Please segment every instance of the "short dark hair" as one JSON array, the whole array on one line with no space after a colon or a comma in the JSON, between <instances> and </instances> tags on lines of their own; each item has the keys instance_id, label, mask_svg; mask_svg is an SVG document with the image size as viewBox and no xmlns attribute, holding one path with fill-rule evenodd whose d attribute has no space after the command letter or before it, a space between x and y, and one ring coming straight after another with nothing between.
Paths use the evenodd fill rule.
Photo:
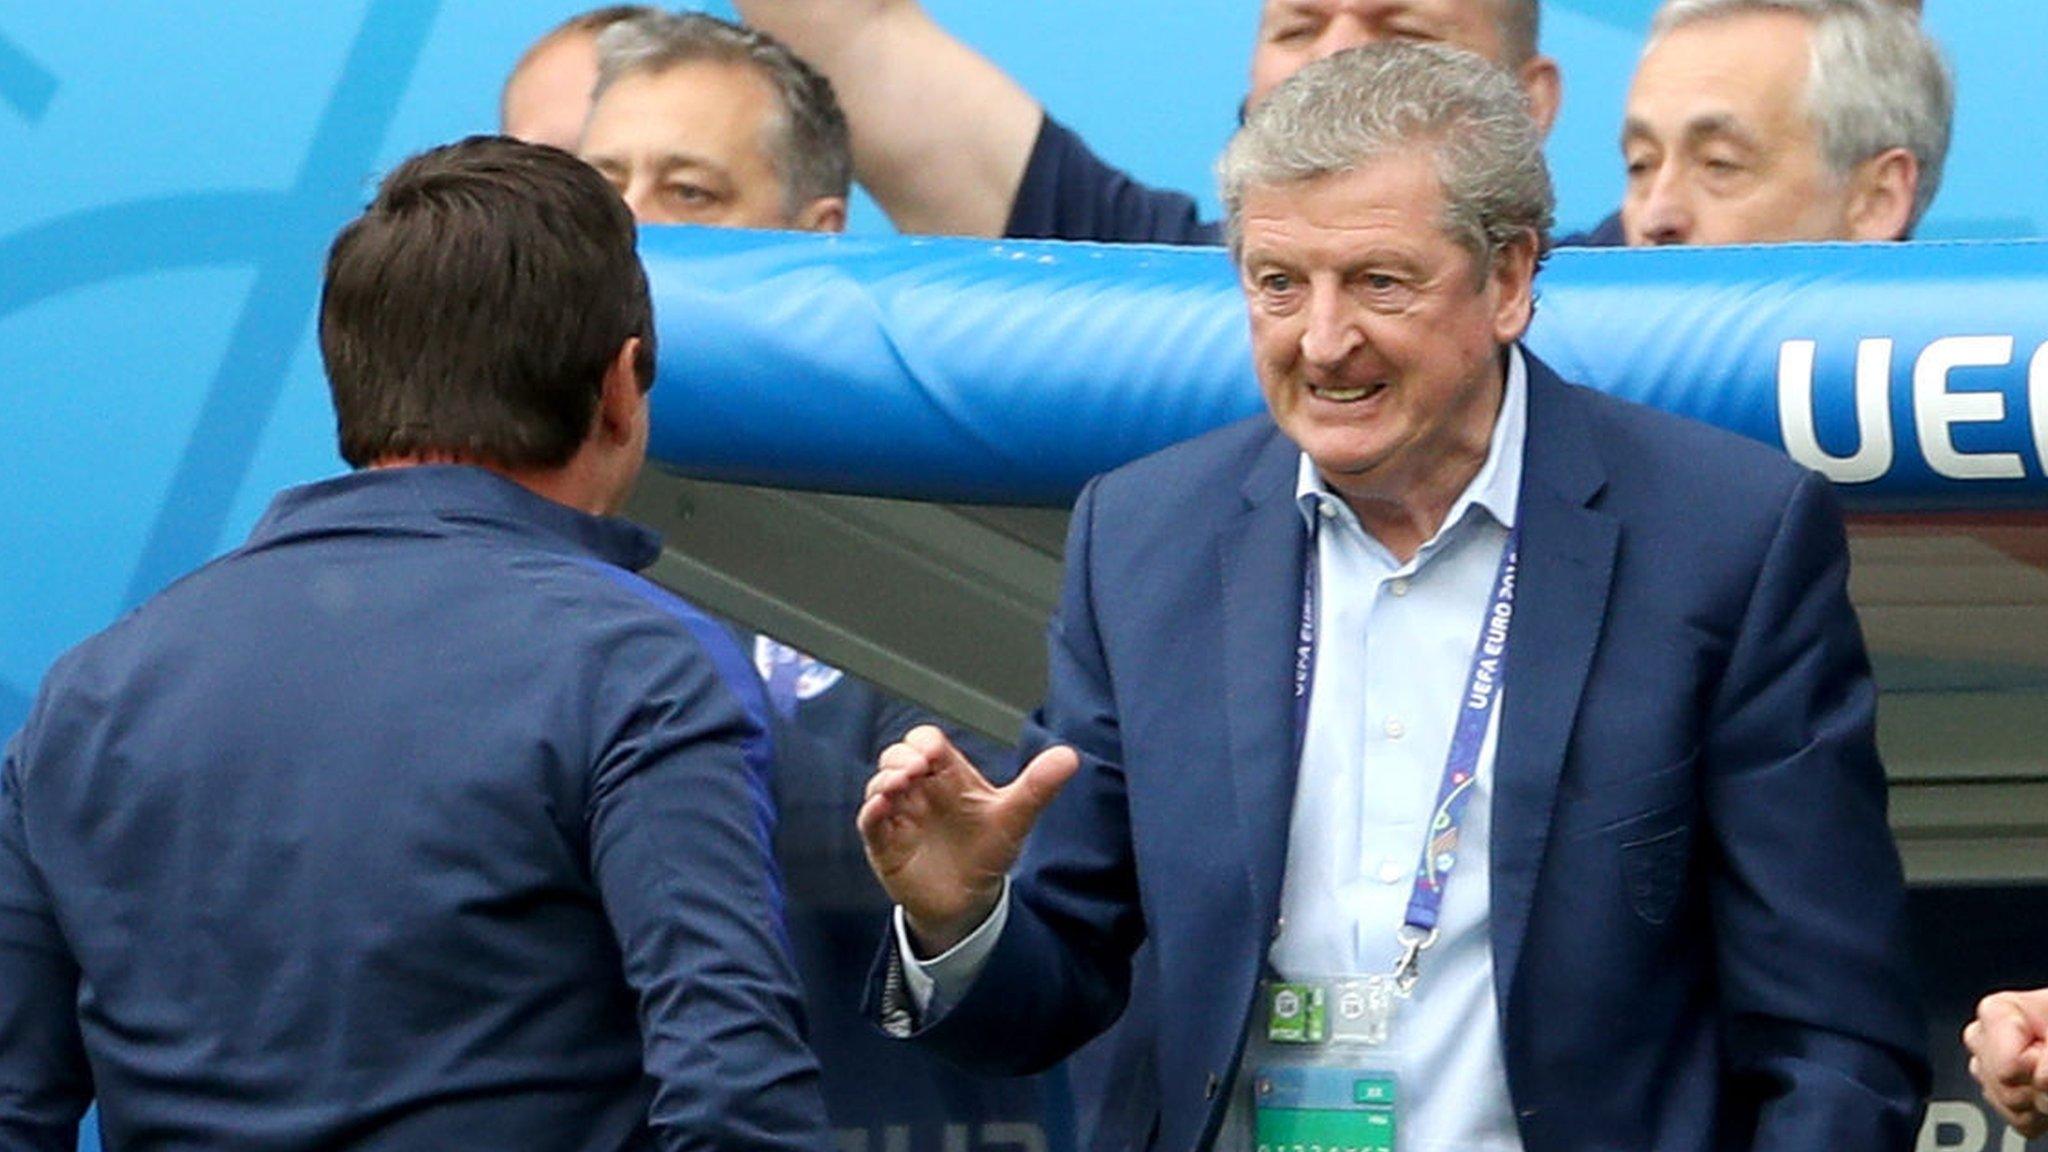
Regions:
<instances>
[{"instance_id":1,"label":"short dark hair","mask_svg":"<svg viewBox=\"0 0 2048 1152\"><path fill-rule=\"evenodd\" d=\"M771 162L783 183L785 212L792 217L818 198L847 198L854 177L849 125L829 80L778 40L763 31L698 12L658 13L612 23L598 37L599 76L592 99L601 99L608 88L629 75L657 75L682 65L705 62L751 67L774 90L780 112L765 143Z\"/></svg>"},{"instance_id":2,"label":"short dark hair","mask_svg":"<svg viewBox=\"0 0 2048 1152\"><path fill-rule=\"evenodd\" d=\"M329 252L320 306L320 343L336 411L341 456L358 469L382 459L444 453L506 467L554 467L566 463L590 433L606 371L628 338L640 337L637 377L644 392L653 382L655 338L646 276L636 253L634 223L616 191L596 171L564 151L498 136L476 136L413 156L388 174L364 214L343 228Z\"/></svg>"}]
</instances>

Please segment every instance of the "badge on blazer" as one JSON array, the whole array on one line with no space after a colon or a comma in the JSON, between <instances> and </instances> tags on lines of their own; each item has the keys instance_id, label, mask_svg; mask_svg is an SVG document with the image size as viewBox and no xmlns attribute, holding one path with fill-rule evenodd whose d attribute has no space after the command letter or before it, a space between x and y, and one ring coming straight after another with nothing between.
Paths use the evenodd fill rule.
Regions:
<instances>
[{"instance_id":1,"label":"badge on blazer","mask_svg":"<svg viewBox=\"0 0 2048 1152\"><path fill-rule=\"evenodd\" d=\"M753 656L757 671L777 703L787 708L795 703L814 699L842 680L843 672L796 649L764 635L756 635Z\"/></svg>"}]
</instances>

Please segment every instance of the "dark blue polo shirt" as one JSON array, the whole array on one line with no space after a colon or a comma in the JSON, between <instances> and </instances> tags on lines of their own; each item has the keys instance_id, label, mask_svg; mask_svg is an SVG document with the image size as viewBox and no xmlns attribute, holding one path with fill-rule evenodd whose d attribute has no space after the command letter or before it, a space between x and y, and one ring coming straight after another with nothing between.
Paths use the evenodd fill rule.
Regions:
<instances>
[{"instance_id":1,"label":"dark blue polo shirt","mask_svg":"<svg viewBox=\"0 0 2048 1152\"><path fill-rule=\"evenodd\" d=\"M187 578L57 662L7 756L0 796L0 1148L70 1149L77 1117L96 1093L109 1147L158 1149L588 1149L825 1146L818 1070L801 1037L799 1000L772 861L765 704L748 662L723 629L630 571L652 560L657 542L640 528L571 511L481 469L419 467L363 472L281 494L245 546Z\"/></svg>"},{"instance_id":2,"label":"dark blue polo shirt","mask_svg":"<svg viewBox=\"0 0 2048 1152\"><path fill-rule=\"evenodd\" d=\"M1198 202L1183 193L1147 186L1099 158L1080 136L1048 115L1044 116L1004 230L1007 237L1114 243L1159 243L1175 245L1220 245L1224 241L1222 224L1202 219ZM1619 246L1624 243L1617 213L1588 231L1562 236L1556 246L1595 247Z\"/></svg>"}]
</instances>

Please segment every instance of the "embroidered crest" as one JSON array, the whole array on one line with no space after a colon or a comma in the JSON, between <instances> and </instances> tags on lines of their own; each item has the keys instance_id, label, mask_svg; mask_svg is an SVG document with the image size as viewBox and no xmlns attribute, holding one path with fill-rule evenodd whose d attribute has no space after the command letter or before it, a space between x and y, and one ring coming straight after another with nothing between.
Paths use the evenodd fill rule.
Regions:
<instances>
[{"instance_id":1,"label":"embroidered crest","mask_svg":"<svg viewBox=\"0 0 2048 1152\"><path fill-rule=\"evenodd\" d=\"M756 635L754 643L754 663L773 703L785 713L791 711L796 703L816 698L834 686L844 676L840 670L821 662L798 650L764 635Z\"/></svg>"}]
</instances>

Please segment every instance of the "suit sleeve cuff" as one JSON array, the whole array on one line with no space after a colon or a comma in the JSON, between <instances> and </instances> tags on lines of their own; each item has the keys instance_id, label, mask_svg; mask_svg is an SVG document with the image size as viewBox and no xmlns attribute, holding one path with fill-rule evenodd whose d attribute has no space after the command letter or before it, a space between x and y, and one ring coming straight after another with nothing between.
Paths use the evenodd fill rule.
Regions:
<instances>
[{"instance_id":1,"label":"suit sleeve cuff","mask_svg":"<svg viewBox=\"0 0 2048 1152\"><path fill-rule=\"evenodd\" d=\"M912 946L903 909L899 906L894 910L893 925L905 989L918 1020L926 1020L942 1014L964 996L986 964L1006 924L1010 905L1009 881L1006 877L997 905L981 925L947 951L929 959L918 959Z\"/></svg>"}]
</instances>

